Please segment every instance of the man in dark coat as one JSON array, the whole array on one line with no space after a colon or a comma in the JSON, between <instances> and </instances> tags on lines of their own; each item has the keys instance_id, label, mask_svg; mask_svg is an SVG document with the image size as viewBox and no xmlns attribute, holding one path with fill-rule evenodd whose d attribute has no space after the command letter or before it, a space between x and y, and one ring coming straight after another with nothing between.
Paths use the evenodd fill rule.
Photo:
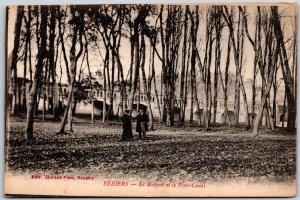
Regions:
<instances>
[{"instance_id":1,"label":"man in dark coat","mask_svg":"<svg viewBox=\"0 0 300 200\"><path fill-rule=\"evenodd\" d=\"M127 141L133 139L132 128L131 117L129 113L129 110L125 110L122 118L123 126L122 140L125 141Z\"/></svg>"},{"instance_id":2,"label":"man in dark coat","mask_svg":"<svg viewBox=\"0 0 300 200\"><path fill-rule=\"evenodd\" d=\"M146 135L146 133L148 130L148 124L149 118L145 111L142 109L140 109L139 115L137 117L137 121L136 130L139 134L139 139L145 139Z\"/></svg>"}]
</instances>

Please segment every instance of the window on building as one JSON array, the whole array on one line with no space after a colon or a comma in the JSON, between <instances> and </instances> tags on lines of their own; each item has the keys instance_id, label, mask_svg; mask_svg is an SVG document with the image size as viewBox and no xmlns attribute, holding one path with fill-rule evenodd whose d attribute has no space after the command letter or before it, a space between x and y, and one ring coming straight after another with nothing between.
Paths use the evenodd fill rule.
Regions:
<instances>
[{"instance_id":1,"label":"window on building","mask_svg":"<svg viewBox=\"0 0 300 200\"><path fill-rule=\"evenodd\" d=\"M116 99L116 95L117 96L115 92L114 94L114 99Z\"/></svg>"},{"instance_id":2,"label":"window on building","mask_svg":"<svg viewBox=\"0 0 300 200\"><path fill-rule=\"evenodd\" d=\"M101 90L100 95L101 98L103 96L103 92Z\"/></svg>"},{"instance_id":3,"label":"window on building","mask_svg":"<svg viewBox=\"0 0 300 200\"><path fill-rule=\"evenodd\" d=\"M152 97L152 101L154 102L155 101L155 97Z\"/></svg>"}]
</instances>

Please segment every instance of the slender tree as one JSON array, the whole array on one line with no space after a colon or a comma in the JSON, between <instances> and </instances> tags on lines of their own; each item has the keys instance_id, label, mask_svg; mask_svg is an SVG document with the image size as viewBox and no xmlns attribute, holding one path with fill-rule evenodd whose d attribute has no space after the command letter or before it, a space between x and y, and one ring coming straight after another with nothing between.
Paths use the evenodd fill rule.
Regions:
<instances>
[{"instance_id":1,"label":"slender tree","mask_svg":"<svg viewBox=\"0 0 300 200\"><path fill-rule=\"evenodd\" d=\"M70 6L70 10L72 17L72 42L70 50L70 81L68 87L68 94L67 103L64 114L58 134L59 133L60 134L65 132L65 126L68 118L68 130L72 132L73 131L72 126L72 110L73 92L76 74L77 62L83 51L83 43L82 38L84 30L83 31L84 23L84 15L81 11L78 15L78 11L75 6ZM79 50L77 54L76 55L76 50L77 40L79 40L80 49Z\"/></svg>"},{"instance_id":2,"label":"slender tree","mask_svg":"<svg viewBox=\"0 0 300 200\"><path fill-rule=\"evenodd\" d=\"M18 54L20 46L20 40L22 24L24 13L24 6L18 6L17 9L17 16L15 24L14 39L14 45L11 58L11 67L10 65L11 73L11 78L10 76L8 80L12 80L10 82L12 90L12 106L11 110L12 114L15 114L16 110L17 102L17 70Z\"/></svg>"},{"instance_id":3,"label":"slender tree","mask_svg":"<svg viewBox=\"0 0 300 200\"><path fill-rule=\"evenodd\" d=\"M271 7L271 15L269 16L267 15L265 21L267 23L262 23L263 27L267 29L268 33L265 40L266 41L265 50L268 52L265 52L265 57L267 58L264 62L263 52L261 47L261 43L260 32L258 38L259 45L257 50L259 54L258 61L258 65L260 69L262 78L262 94L261 107L258 112L254 125L253 129L253 133L256 137L258 134L258 129L260 125L262 118L264 109L268 109L267 105L270 91L273 83L274 73L278 60L280 56L280 41L274 39L274 33L276 36L276 32L278 32L278 15L277 11L275 7ZM258 7L258 12L259 22L261 22L261 16L260 7Z\"/></svg>"},{"instance_id":4,"label":"slender tree","mask_svg":"<svg viewBox=\"0 0 300 200\"><path fill-rule=\"evenodd\" d=\"M38 60L35 69L34 77L31 89L28 98L27 112L26 127L25 134L26 132L26 137L27 141L31 141L33 138L33 133L34 113L34 109L36 104L37 96L37 88L41 87L42 80L42 76L43 68L45 64L45 60L47 59L47 29L48 11L48 7L46 6L41 6L41 23L40 27L41 41L38 51L38 55L37 56Z\"/></svg>"},{"instance_id":5,"label":"slender tree","mask_svg":"<svg viewBox=\"0 0 300 200\"><path fill-rule=\"evenodd\" d=\"M274 28L274 33L277 40L277 44L278 42L280 46L280 61L283 77L286 87L288 110L288 130L292 131L295 130L296 116L296 107L294 83L294 78L292 74L286 50L284 38L282 30L280 18L278 12L278 7L272 6L271 9L272 14L273 18Z\"/></svg>"},{"instance_id":6,"label":"slender tree","mask_svg":"<svg viewBox=\"0 0 300 200\"><path fill-rule=\"evenodd\" d=\"M237 34L236 38L234 35L234 30L232 8L230 14L227 7L223 5L223 12L222 12L227 25L229 29L230 38L232 42L233 49L236 68L236 73L235 94L235 114L236 116L235 125L238 125L239 117L239 111L240 99L239 101L240 92L242 92L244 103L245 120L247 125L247 129L251 128L250 127L250 124L248 106L247 97L245 89L241 72L243 64L244 33L245 31L244 24L244 20L242 20L242 13L239 9L238 23Z\"/></svg>"}]
</instances>

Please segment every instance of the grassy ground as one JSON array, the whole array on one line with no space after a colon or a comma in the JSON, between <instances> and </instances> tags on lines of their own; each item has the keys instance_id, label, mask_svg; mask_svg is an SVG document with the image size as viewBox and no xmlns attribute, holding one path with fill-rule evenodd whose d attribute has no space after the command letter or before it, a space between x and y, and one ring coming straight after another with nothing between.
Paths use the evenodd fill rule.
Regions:
<instances>
[{"instance_id":1,"label":"grassy ground","mask_svg":"<svg viewBox=\"0 0 300 200\"><path fill-rule=\"evenodd\" d=\"M287 181L295 179L296 163L296 135L288 134L279 129L275 132L270 132L265 128L259 138L254 139L251 134L242 128L214 127L208 132L197 127L189 126L170 128L160 125L156 126L156 130L148 133L146 141L138 141L136 133L134 141L126 142L121 141L121 123L111 123L104 125L97 123L92 124L85 121L75 120L73 133L64 135L56 135L59 123L37 121L34 126L34 134L35 140L29 144L24 141L24 131L25 121L13 118L10 126L8 163L9 169L15 173L49 173L76 173L109 178L134 178L139 179L176 181L180 180L199 181L214 181L246 179L252 182L263 181Z\"/></svg>"}]
</instances>

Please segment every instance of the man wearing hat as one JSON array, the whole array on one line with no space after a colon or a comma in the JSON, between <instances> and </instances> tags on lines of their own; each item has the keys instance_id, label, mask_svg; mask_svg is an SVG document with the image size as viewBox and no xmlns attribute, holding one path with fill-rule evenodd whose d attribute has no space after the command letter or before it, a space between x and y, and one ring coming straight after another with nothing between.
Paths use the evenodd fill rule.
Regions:
<instances>
[{"instance_id":1,"label":"man wearing hat","mask_svg":"<svg viewBox=\"0 0 300 200\"><path fill-rule=\"evenodd\" d=\"M125 109L122 119L123 124L123 128L122 139L123 141L127 141L133 139L132 129L132 125L131 120L130 111L129 109Z\"/></svg>"}]
</instances>

